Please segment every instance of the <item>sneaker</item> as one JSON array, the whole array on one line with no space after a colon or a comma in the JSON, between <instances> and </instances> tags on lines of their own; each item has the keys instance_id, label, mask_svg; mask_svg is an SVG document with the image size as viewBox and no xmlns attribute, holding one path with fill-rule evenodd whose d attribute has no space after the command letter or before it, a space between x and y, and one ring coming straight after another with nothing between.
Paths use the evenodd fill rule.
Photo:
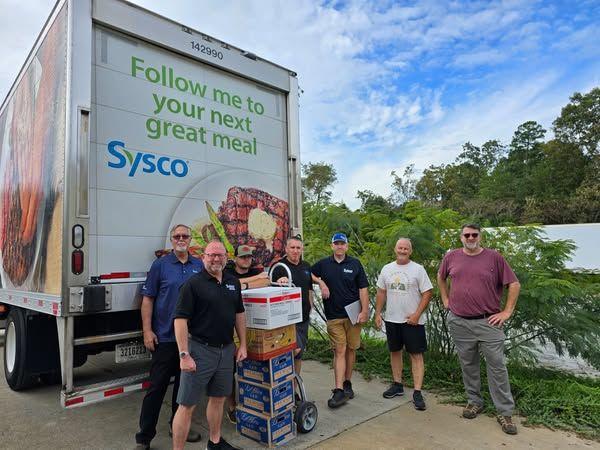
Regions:
<instances>
[{"instance_id":1,"label":"sneaker","mask_svg":"<svg viewBox=\"0 0 600 450\"><path fill-rule=\"evenodd\" d=\"M201 439L201 434L191 429L190 429L188 433L188 435L186 441L191 443L200 441ZM171 437L173 436L172 427L171 425L169 428L169 436Z\"/></svg>"},{"instance_id":2,"label":"sneaker","mask_svg":"<svg viewBox=\"0 0 600 450\"><path fill-rule=\"evenodd\" d=\"M383 397L389 399L393 398L393 397L405 395L404 394L403 384L398 382L393 382L387 390L383 392Z\"/></svg>"},{"instance_id":3,"label":"sneaker","mask_svg":"<svg viewBox=\"0 0 600 450\"><path fill-rule=\"evenodd\" d=\"M228 408L226 412L226 414L230 422L235 425L237 423L236 410L234 409L230 409Z\"/></svg>"},{"instance_id":4,"label":"sneaker","mask_svg":"<svg viewBox=\"0 0 600 450\"><path fill-rule=\"evenodd\" d=\"M513 417L509 416L498 415L497 418L498 423L500 424L503 432L510 435L516 435L517 433L517 429L516 425L512 422L512 418Z\"/></svg>"},{"instance_id":5,"label":"sneaker","mask_svg":"<svg viewBox=\"0 0 600 450\"><path fill-rule=\"evenodd\" d=\"M352 388L352 384L350 380L345 380L343 383L343 389L344 393L349 399L353 399L355 394Z\"/></svg>"},{"instance_id":6,"label":"sneaker","mask_svg":"<svg viewBox=\"0 0 600 450\"><path fill-rule=\"evenodd\" d=\"M328 406L331 408L336 408L342 405L347 402L348 398L342 389L337 388L332 390L332 396L328 401Z\"/></svg>"},{"instance_id":7,"label":"sneaker","mask_svg":"<svg viewBox=\"0 0 600 450\"><path fill-rule=\"evenodd\" d=\"M463 410L462 415L465 418L469 419L473 419L479 414L483 411L483 406L469 403Z\"/></svg>"},{"instance_id":8,"label":"sneaker","mask_svg":"<svg viewBox=\"0 0 600 450\"><path fill-rule=\"evenodd\" d=\"M413 400L414 406L416 410L422 411L426 410L426 405L424 399L420 390L415 390L413 393Z\"/></svg>"},{"instance_id":9,"label":"sneaker","mask_svg":"<svg viewBox=\"0 0 600 450\"><path fill-rule=\"evenodd\" d=\"M219 442L215 444L210 439L208 440L206 449L209 450L215 449L224 450L240 450L239 448L235 447L230 444L222 437L221 437Z\"/></svg>"}]
</instances>

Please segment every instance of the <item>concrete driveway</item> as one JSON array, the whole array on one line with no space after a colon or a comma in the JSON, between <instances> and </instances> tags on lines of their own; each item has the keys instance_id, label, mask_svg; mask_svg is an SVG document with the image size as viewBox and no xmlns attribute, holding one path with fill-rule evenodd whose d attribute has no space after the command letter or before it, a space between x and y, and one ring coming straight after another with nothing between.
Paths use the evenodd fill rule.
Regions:
<instances>
[{"instance_id":1,"label":"concrete driveway","mask_svg":"<svg viewBox=\"0 0 600 450\"><path fill-rule=\"evenodd\" d=\"M62 449L119 449L134 448L134 435L137 430L140 407L143 393L134 393L126 397L88 406L66 410L59 405L59 386L42 386L23 392L13 392L7 385L2 373L0 380L0 403L2 410L0 417L0 448L13 449L51 448ZM378 381L367 382L357 375L353 381L356 397L346 405L336 410L329 409L326 404L333 382L333 371L326 365L307 360L303 366L303 376L309 398L316 402L319 414L317 425L311 433L300 435L288 444L287 448L308 448L409 401L410 396L392 401L383 399L381 395L386 386ZM167 392L158 428L158 434L151 444L154 449L167 449L171 447L171 440L168 435L168 417L170 409L170 392ZM244 448L262 448L255 442L237 434L233 425L224 419L223 433L225 438L234 445ZM189 448L205 448L207 431L203 404L198 409L194 419L195 425L204 437L198 444L189 444ZM94 356L86 365L95 365Z\"/></svg>"}]
</instances>

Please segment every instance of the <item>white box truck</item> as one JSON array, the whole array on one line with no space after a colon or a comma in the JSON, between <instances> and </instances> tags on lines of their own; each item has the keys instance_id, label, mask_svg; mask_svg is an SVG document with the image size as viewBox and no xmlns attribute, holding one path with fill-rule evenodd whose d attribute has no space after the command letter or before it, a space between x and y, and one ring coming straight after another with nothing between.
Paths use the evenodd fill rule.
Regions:
<instances>
[{"instance_id":1,"label":"white box truck","mask_svg":"<svg viewBox=\"0 0 600 450\"><path fill-rule=\"evenodd\" d=\"M129 362L144 354L141 342L140 288L157 251L168 248L169 230L179 222L193 228L193 249L198 252L209 239L222 239L230 253L240 243L254 245L259 263L266 266L282 254L286 236L300 231L301 215L299 176L298 87L296 73L247 52L122 0L64 0L58 1L0 109L0 320L5 319L4 370L8 386L17 391L41 380L62 380L61 404L68 408L119 396L145 386L147 363ZM77 377L89 355L99 355L124 364L97 372L108 377L98 382L87 373L81 380Z\"/></svg>"}]
</instances>

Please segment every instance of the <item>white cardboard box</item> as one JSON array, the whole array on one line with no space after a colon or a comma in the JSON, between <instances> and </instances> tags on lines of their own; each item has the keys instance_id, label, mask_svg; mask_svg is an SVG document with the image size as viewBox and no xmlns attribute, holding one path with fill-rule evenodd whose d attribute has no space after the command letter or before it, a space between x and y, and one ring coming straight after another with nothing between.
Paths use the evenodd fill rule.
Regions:
<instances>
[{"instance_id":1,"label":"white cardboard box","mask_svg":"<svg viewBox=\"0 0 600 450\"><path fill-rule=\"evenodd\" d=\"M246 315L247 326L252 328L267 329L268 330L300 322L302 319L302 306L301 289L296 287L263 287L265 288L250 289L242 291L242 294Z\"/></svg>"}]
</instances>

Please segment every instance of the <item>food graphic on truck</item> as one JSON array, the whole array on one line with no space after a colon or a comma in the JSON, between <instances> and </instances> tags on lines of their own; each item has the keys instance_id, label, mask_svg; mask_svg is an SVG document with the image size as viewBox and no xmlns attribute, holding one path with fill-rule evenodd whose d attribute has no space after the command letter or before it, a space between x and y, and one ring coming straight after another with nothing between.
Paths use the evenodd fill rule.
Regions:
<instances>
[{"instance_id":1,"label":"food graphic on truck","mask_svg":"<svg viewBox=\"0 0 600 450\"><path fill-rule=\"evenodd\" d=\"M286 237L301 230L298 112L298 82L296 73L243 50L121 0L58 0L0 110L0 304L6 305L6 334L4 370L9 387L18 391L42 381L62 383L61 403L68 408L119 396L146 386L147 354L141 342L140 288L156 254L169 248L169 229L179 223L191 225L196 255L212 239L222 240L231 256L238 244L254 245L257 264L267 267L282 255ZM88 357L111 366L90 375ZM85 378L79 375L88 367Z\"/></svg>"}]
</instances>

